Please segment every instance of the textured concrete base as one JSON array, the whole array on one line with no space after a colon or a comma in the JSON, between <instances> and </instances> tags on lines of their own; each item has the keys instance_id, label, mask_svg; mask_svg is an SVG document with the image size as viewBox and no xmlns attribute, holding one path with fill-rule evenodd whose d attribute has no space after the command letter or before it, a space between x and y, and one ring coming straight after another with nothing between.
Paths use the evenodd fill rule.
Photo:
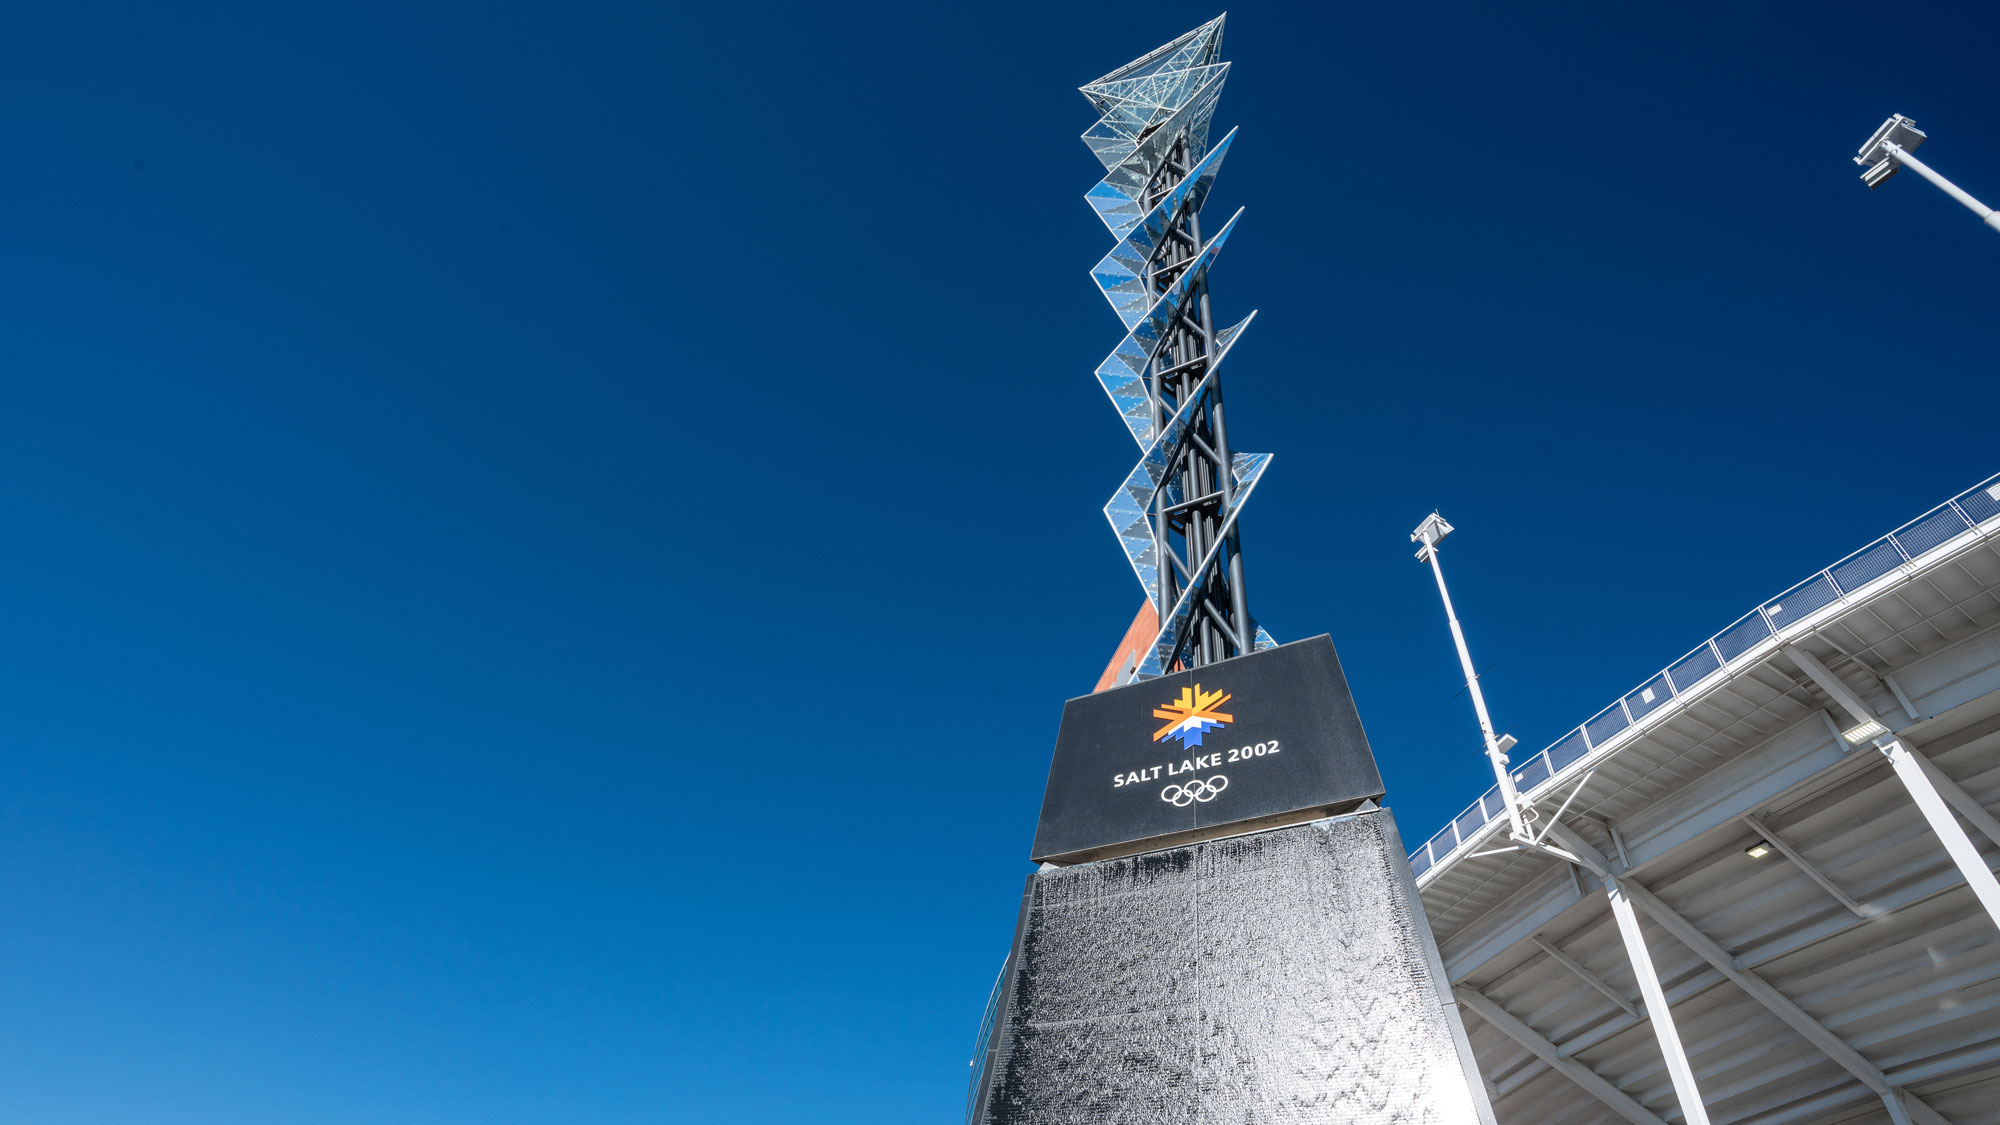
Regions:
<instances>
[{"instance_id":1,"label":"textured concrete base","mask_svg":"<svg viewBox=\"0 0 2000 1125\"><path fill-rule=\"evenodd\" d=\"M1038 873L1031 878L988 1082L976 1120L985 1125L1417 1125L1490 1125L1493 1121L1389 812L1380 809L1290 828Z\"/></svg>"}]
</instances>

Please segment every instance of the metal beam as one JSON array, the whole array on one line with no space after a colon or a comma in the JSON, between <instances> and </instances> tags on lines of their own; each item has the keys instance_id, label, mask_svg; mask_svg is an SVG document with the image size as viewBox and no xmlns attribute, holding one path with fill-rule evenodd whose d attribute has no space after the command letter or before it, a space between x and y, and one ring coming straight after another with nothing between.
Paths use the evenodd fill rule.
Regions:
<instances>
[{"instance_id":1,"label":"metal beam","mask_svg":"<svg viewBox=\"0 0 2000 1125\"><path fill-rule=\"evenodd\" d=\"M1949 804L1996 844L2000 844L2000 822L1975 799L1899 734L1897 737L1929 778L1931 783ZM1823 664L1808 652L1795 646L1785 646L1786 655L1859 723L1871 721L1889 730L1890 724L1855 695Z\"/></svg>"},{"instance_id":2,"label":"metal beam","mask_svg":"<svg viewBox=\"0 0 2000 1125\"><path fill-rule=\"evenodd\" d=\"M1815 709L1816 718L1806 718L1772 733L1743 755L1689 778L1625 818L1621 828L1635 872L1669 860L1679 848L1797 791L1800 786L1818 783L1852 756L1852 747L1840 737L1838 728L1826 731L1826 711Z\"/></svg>"},{"instance_id":3,"label":"metal beam","mask_svg":"<svg viewBox=\"0 0 2000 1125\"><path fill-rule=\"evenodd\" d=\"M1587 895L1580 881L1573 875L1577 867L1566 862L1555 865L1510 896L1510 900L1460 928L1441 948L1448 977L1453 983L1460 983L1488 963L1557 919L1561 914L1582 902Z\"/></svg>"},{"instance_id":4,"label":"metal beam","mask_svg":"<svg viewBox=\"0 0 2000 1125\"><path fill-rule=\"evenodd\" d=\"M1956 811L1995 844L2000 844L2000 822L1976 800L1907 740L1901 740L1912 756L1944 798Z\"/></svg>"},{"instance_id":5,"label":"metal beam","mask_svg":"<svg viewBox=\"0 0 2000 1125\"><path fill-rule=\"evenodd\" d=\"M1627 953L1628 961L1637 979L1647 1012L1686 1125L1709 1125L1709 1119L1684 1048L1633 907L1626 884L1619 880L1607 858L1567 826L1557 822L1549 825L1547 833L1600 877Z\"/></svg>"},{"instance_id":6,"label":"metal beam","mask_svg":"<svg viewBox=\"0 0 2000 1125\"><path fill-rule=\"evenodd\" d=\"M2000 926L2000 883L1968 835L1952 814L1951 807L1936 783L1936 770L1899 738L1886 737L1876 740L1876 745L1886 757L1948 853L1996 926Z\"/></svg>"},{"instance_id":7,"label":"metal beam","mask_svg":"<svg viewBox=\"0 0 2000 1125\"><path fill-rule=\"evenodd\" d=\"M1646 1005L1648 1020L1654 1030L1687 1125L1709 1125L1709 1120L1688 1059L1631 903L1627 885L1610 876L1604 876L1603 883Z\"/></svg>"},{"instance_id":8,"label":"metal beam","mask_svg":"<svg viewBox=\"0 0 2000 1125\"><path fill-rule=\"evenodd\" d=\"M1784 645L1783 652L1840 707L1849 713L1854 723L1880 722L1880 718L1869 704L1864 701L1812 654L1796 645ZM1886 728L1889 724L1880 724Z\"/></svg>"},{"instance_id":9,"label":"metal beam","mask_svg":"<svg viewBox=\"0 0 2000 1125\"><path fill-rule=\"evenodd\" d=\"M1634 880L1618 880L1633 904L1806 1040L1885 1099L1900 1097L1913 1113L1921 1101L1907 1091L1893 1086L1880 1069L1761 977L1740 965L1736 958L1688 920Z\"/></svg>"},{"instance_id":10,"label":"metal beam","mask_svg":"<svg viewBox=\"0 0 2000 1125\"><path fill-rule=\"evenodd\" d=\"M1606 877L1605 882L1616 912L1622 899L1644 911L1653 920L1825 1054L1889 1103L1893 1100L1924 1125L1949 1125L1914 1094L1890 1083L1882 1071L1774 987L1749 970L1701 930L1632 878ZM1600 861L1604 858L1566 826L1554 826L1559 838L1571 850ZM1665 1010L1664 997L1657 1002L1647 993L1648 1011ZM1650 975L1650 960L1645 967Z\"/></svg>"},{"instance_id":11,"label":"metal beam","mask_svg":"<svg viewBox=\"0 0 2000 1125\"><path fill-rule=\"evenodd\" d=\"M1912 723L1919 722L1921 718L1914 703L1893 675L1882 673L1877 677L1897 700L1899 705L1909 717Z\"/></svg>"},{"instance_id":12,"label":"metal beam","mask_svg":"<svg viewBox=\"0 0 2000 1125\"><path fill-rule=\"evenodd\" d=\"M1996 927L2000 927L2000 883L1952 812L1954 805L1973 810L1968 815L1989 837L2000 843L1992 817L1955 783L1896 734L1875 738L1874 745L1882 752ZM1784 646L1786 655L1859 723L1868 722L1887 728L1878 715L1817 659L1798 646Z\"/></svg>"},{"instance_id":13,"label":"metal beam","mask_svg":"<svg viewBox=\"0 0 2000 1125\"><path fill-rule=\"evenodd\" d=\"M1517 1043L1635 1125L1668 1125L1664 1120L1644 1107L1611 1083L1561 1051L1557 1046L1481 992L1465 986L1453 989L1459 1003L1477 1013L1490 1025Z\"/></svg>"},{"instance_id":14,"label":"metal beam","mask_svg":"<svg viewBox=\"0 0 2000 1125\"><path fill-rule=\"evenodd\" d=\"M1899 735L1932 780L1933 784L1956 811L1996 845L2000 845L2000 821L1920 751L1904 736ZM1836 743L1845 751L1851 746L1833 717L1822 710L1820 714L1828 726ZM1872 712L1866 712L1872 720L1886 728L1890 726L1882 717ZM1890 677L1882 677L1885 683L1894 683Z\"/></svg>"},{"instance_id":15,"label":"metal beam","mask_svg":"<svg viewBox=\"0 0 2000 1125\"><path fill-rule=\"evenodd\" d=\"M1626 822L1627 845L1636 871L1664 861L1674 850L1759 808L1784 801L1826 781L1851 760L1851 749L1825 711L1815 709L1814 717L1765 742L1747 758L1722 765L1686 783L1680 792L1656 799L1651 817L1659 826L1639 832ZM1471 978L1495 959L1555 921L1586 896L1580 881L1557 895L1554 880L1538 881L1468 924L1444 942L1449 979L1457 983ZM1927 879L1899 890L1887 891L1867 904L1884 914L1939 892ZM1813 941L1824 940L1859 922L1849 921L1835 929L1819 924L1803 932ZM1565 884L1577 879L1580 868L1564 861ZM1787 938L1772 947L1786 953L1800 947ZM1824 725L1829 737L1815 738L1814 723Z\"/></svg>"},{"instance_id":16,"label":"metal beam","mask_svg":"<svg viewBox=\"0 0 2000 1125\"><path fill-rule=\"evenodd\" d=\"M1899 1088L1897 1093L1881 1096L1895 1125L1952 1125L1949 1121L1908 1091Z\"/></svg>"},{"instance_id":17,"label":"metal beam","mask_svg":"<svg viewBox=\"0 0 2000 1125\"><path fill-rule=\"evenodd\" d=\"M1530 940L1553 960L1605 996L1630 1016L1637 1018L1641 1016L1641 1011L1617 990L1550 943L1537 936Z\"/></svg>"},{"instance_id":18,"label":"metal beam","mask_svg":"<svg viewBox=\"0 0 2000 1125\"><path fill-rule=\"evenodd\" d=\"M1858 917L1869 917L1868 912L1855 900L1787 843L1772 829L1754 814L1746 814L1739 819L1758 834L1762 840L1786 857L1805 874Z\"/></svg>"}]
</instances>

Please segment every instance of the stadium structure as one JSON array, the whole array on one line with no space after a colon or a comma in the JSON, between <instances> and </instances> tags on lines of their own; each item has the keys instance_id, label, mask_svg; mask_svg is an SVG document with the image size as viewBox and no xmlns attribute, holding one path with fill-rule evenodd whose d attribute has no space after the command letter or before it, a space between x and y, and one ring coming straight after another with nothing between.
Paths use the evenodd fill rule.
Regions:
<instances>
[{"instance_id":1,"label":"stadium structure","mask_svg":"<svg viewBox=\"0 0 2000 1125\"><path fill-rule=\"evenodd\" d=\"M2000 662L2000 476L1944 503L1757 607L1536 755L1510 766L1529 840L1516 838L1498 785L1411 855L1421 895L1500 1121L1528 1125L1715 1121L1716 1125L1987 1124L2000 1122L2000 900L1991 871L2000 849Z\"/></svg>"}]
</instances>

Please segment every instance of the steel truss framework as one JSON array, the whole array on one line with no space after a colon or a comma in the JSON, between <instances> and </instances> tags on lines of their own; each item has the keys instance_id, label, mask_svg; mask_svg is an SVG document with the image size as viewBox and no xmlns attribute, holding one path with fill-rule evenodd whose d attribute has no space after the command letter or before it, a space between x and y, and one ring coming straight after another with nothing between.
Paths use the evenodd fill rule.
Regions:
<instances>
[{"instance_id":1,"label":"steel truss framework","mask_svg":"<svg viewBox=\"0 0 2000 1125\"><path fill-rule=\"evenodd\" d=\"M1207 273L1235 226L1234 215L1205 241L1199 213L1235 132L1209 146L1210 122L1230 64L1218 61L1224 20L1220 17L1080 88L1103 117L1082 137L1108 173L1085 197L1119 242L1093 269L1093 278L1129 331L1096 374L1141 451L1140 461L1104 509L1160 622L1156 637L1135 664L1132 680L1238 656L1276 644L1248 613L1237 519L1271 457L1232 451L1225 426L1219 367L1251 318L1218 328L1211 310Z\"/></svg>"}]
</instances>

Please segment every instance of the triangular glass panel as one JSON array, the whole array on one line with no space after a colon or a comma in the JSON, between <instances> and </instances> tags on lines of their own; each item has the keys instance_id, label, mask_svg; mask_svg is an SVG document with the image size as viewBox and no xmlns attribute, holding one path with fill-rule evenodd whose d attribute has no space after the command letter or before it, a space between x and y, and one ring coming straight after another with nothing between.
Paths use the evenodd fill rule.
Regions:
<instances>
[{"instance_id":1,"label":"triangular glass panel","mask_svg":"<svg viewBox=\"0 0 2000 1125\"><path fill-rule=\"evenodd\" d=\"M1217 18L1141 56L1080 88L1087 97L1092 97L1099 88L1118 81L1178 69L1208 61L1219 53L1226 14Z\"/></svg>"}]
</instances>

